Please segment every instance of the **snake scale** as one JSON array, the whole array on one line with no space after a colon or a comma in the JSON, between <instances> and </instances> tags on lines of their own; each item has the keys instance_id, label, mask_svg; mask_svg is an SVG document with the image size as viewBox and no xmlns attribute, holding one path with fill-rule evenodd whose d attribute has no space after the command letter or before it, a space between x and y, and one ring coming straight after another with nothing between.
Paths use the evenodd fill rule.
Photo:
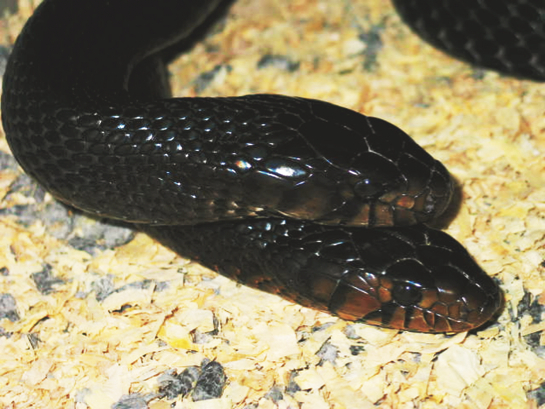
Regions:
<instances>
[{"instance_id":1,"label":"snake scale","mask_svg":"<svg viewBox=\"0 0 545 409\"><path fill-rule=\"evenodd\" d=\"M326 102L278 95L254 95L224 98L170 98L163 49L186 38L218 7L220 0L194 2L187 0L44 0L27 23L13 48L3 80L2 121L11 150L24 170L62 202L96 216L129 221L185 257L189 257L241 283L347 319L395 329L425 332L462 332L481 326L497 312L503 298L497 284L476 264L464 248L448 235L425 225L443 214L451 199L455 183L447 170L394 125ZM517 76L543 80L543 54L528 52L542 34L544 9L529 1L478 1L394 0L402 18L425 39L466 61ZM509 34L518 27L530 35ZM492 28L482 29L483 22L493 23ZM462 23L452 20L461 13ZM494 37L506 46L493 44Z\"/></svg>"}]
</instances>

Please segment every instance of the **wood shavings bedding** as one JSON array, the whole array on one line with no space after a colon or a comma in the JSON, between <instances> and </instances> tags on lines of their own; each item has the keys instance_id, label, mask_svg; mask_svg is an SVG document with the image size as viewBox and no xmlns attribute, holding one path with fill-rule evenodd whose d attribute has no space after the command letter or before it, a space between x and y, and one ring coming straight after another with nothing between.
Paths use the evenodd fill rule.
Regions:
<instances>
[{"instance_id":1,"label":"wood shavings bedding","mask_svg":"<svg viewBox=\"0 0 545 409\"><path fill-rule=\"evenodd\" d=\"M3 137L0 143L0 343L0 406L7 408L261 408L497 408L502 407L533 408L545 405L545 341L543 317L545 298L545 140L544 91L542 85L477 70L441 54L418 39L400 22L389 3L381 0L326 1L322 0L238 0L215 31L171 67L174 95L240 95L262 91L322 99L389 121L401 127L448 167L463 188L461 207L447 230L468 249L484 269L501 283L506 299L505 309L495 324L477 333L450 336L406 333L349 323L238 285L168 251L141 234L135 234L121 226L108 226L68 211L19 172ZM218 398L198 401L159 393L163 378L210 361L222 366L228 379ZM0 40L8 48L37 2L19 0L17 13L3 18Z\"/></svg>"}]
</instances>

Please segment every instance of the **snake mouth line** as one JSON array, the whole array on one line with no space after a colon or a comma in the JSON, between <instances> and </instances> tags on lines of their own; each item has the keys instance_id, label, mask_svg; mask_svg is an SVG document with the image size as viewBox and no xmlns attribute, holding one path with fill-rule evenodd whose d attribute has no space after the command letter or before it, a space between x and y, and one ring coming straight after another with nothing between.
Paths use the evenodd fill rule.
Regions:
<instances>
[{"instance_id":1,"label":"snake mouth line","mask_svg":"<svg viewBox=\"0 0 545 409\"><path fill-rule=\"evenodd\" d=\"M465 301L461 300L453 306L438 309L444 311L439 311L417 305L406 306L393 302L384 303L379 301L360 298L359 305L364 307L360 309L354 308L355 298L351 297L345 299L347 304L337 304L332 309L342 318L349 320L393 329L418 332L443 333L452 333L463 332L478 328L489 322L498 310L501 303L501 298L499 293L494 296L488 296L487 301L475 309L470 308Z\"/></svg>"}]
</instances>

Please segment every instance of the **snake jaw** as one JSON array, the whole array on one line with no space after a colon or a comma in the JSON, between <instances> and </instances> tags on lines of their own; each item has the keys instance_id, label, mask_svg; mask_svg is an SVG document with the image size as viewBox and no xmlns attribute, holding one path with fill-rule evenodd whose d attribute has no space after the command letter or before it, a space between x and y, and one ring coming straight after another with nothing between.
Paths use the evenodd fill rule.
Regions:
<instances>
[{"instance_id":1,"label":"snake jaw","mask_svg":"<svg viewBox=\"0 0 545 409\"><path fill-rule=\"evenodd\" d=\"M351 295L346 297L346 308L336 309L336 314L344 319L393 329L418 332L441 333L452 333L463 332L478 328L490 320L499 307L499 297L487 297L486 302L475 309L468 308L467 302L463 298L449 306L442 304L437 304L430 308L425 308L420 305L402 305L394 301L384 303L377 299L364 294L353 291Z\"/></svg>"}]
</instances>

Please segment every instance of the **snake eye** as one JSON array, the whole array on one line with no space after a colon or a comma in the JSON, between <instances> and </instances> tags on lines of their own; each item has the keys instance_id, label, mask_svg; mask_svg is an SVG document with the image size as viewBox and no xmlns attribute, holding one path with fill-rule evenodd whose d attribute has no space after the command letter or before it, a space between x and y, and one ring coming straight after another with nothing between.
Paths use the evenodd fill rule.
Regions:
<instances>
[{"instance_id":1,"label":"snake eye","mask_svg":"<svg viewBox=\"0 0 545 409\"><path fill-rule=\"evenodd\" d=\"M360 180L354 185L355 192L360 198L365 199L374 198L391 192L400 190L403 182L403 177L397 166L390 161L375 154L370 152L366 152L359 155L352 165L353 174L358 176Z\"/></svg>"},{"instance_id":2,"label":"snake eye","mask_svg":"<svg viewBox=\"0 0 545 409\"><path fill-rule=\"evenodd\" d=\"M410 283L403 282L395 284L393 288L391 293L394 300L398 303L403 306L412 306L418 304L422 298L422 294L420 288Z\"/></svg>"},{"instance_id":3,"label":"snake eye","mask_svg":"<svg viewBox=\"0 0 545 409\"><path fill-rule=\"evenodd\" d=\"M384 187L382 183L374 183L369 177L358 182L354 187L355 190L358 195L363 198L367 198L375 196L375 195L383 193Z\"/></svg>"}]
</instances>

